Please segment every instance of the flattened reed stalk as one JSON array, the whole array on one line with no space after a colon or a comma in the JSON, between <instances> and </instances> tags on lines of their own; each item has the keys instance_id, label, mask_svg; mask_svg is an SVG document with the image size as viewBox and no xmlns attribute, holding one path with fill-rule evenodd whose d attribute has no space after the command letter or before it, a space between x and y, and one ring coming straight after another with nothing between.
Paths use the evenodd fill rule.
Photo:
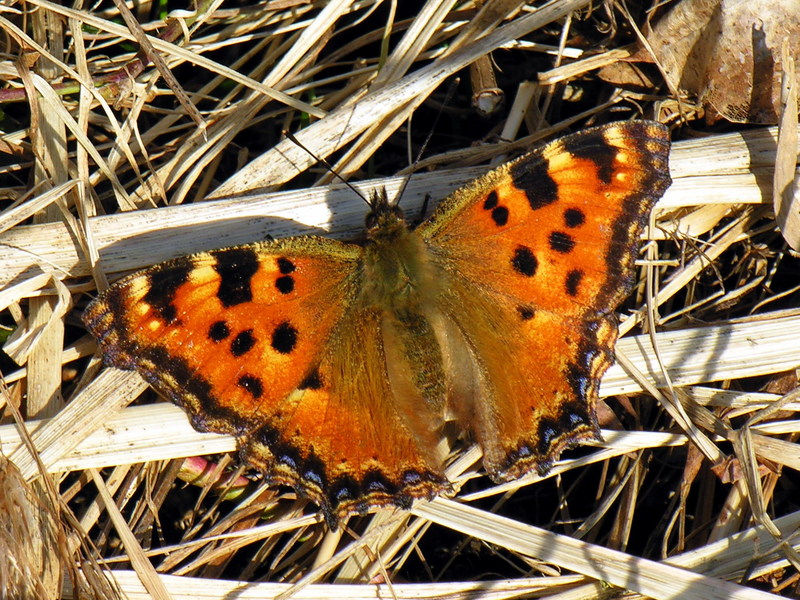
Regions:
<instances>
[{"instance_id":1,"label":"flattened reed stalk","mask_svg":"<svg viewBox=\"0 0 800 600\"><path fill-rule=\"evenodd\" d=\"M626 58L635 36L611 4L556 0L537 6L508 2L422 4L277 0L249 4L201 3L195 11L146 4L130 7L142 30L130 31L111 4L82 9L33 0L0 13L4 33L2 147L6 154L0 210L0 301L6 356L0 366L8 388L0 403L22 407L40 461L33 460L7 410L0 424L0 445L27 483L48 471L64 506L48 516L63 533L39 540L102 590L100 576L76 555L84 531L129 598L194 597L376 597L375 583L385 597L611 597L621 592L659 598L754 598L796 594L798 429L796 387L800 360L799 259L783 244L769 211L775 129L707 133L658 111L665 89L622 90L596 80L596 68ZM402 207L417 216L429 192L434 202L484 170L493 158L512 155L545 137L609 120L648 117L672 122L677 141L671 156L673 185L654 210L635 290L622 315L619 361L602 380L600 415L605 443L565 454L551 473L497 486L481 475L479 450L458 440L447 475L461 487L458 497L349 520L339 532L327 532L313 508L286 489L263 487L251 471L234 472L233 438L193 431L180 408L159 401L134 374L103 369L77 317L95 291L125 273L188 252L311 231L346 237L359 229L365 206L300 148L281 137L285 128L365 193L384 185L392 196L438 111L442 112L426 154L404 192ZM487 120L472 112L465 67L490 52L510 108ZM10 552L34 522L21 509L8 510L0 538ZM24 487L22 481L1 488L7 506L45 505L42 486ZM0 568L7 597L19 596L10 563L0 551ZM454 98L441 107L448 78L461 75ZM628 2L632 14L642 20L649 3ZM518 85L532 102L513 103ZM136 44L146 34L152 51ZM519 133L506 122L530 126Z\"/></svg>"}]
</instances>

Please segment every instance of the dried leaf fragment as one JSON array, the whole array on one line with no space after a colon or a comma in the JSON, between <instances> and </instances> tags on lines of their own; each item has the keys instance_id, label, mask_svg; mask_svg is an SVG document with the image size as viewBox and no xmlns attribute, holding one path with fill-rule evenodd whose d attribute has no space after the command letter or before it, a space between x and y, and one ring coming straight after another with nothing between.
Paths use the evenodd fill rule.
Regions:
<instances>
[{"instance_id":1,"label":"dried leaf fragment","mask_svg":"<svg viewBox=\"0 0 800 600\"><path fill-rule=\"evenodd\" d=\"M696 97L705 107L707 120L711 123L723 118L735 122L769 124L777 124L780 104L781 77L784 70L781 54L782 40L787 39L796 70L800 60L800 3L796 0L682 0L657 22L647 38L653 54L642 48L629 59L630 63L656 61L672 87ZM605 70L601 75L607 80L632 83L647 78L647 72L637 71L634 64L619 63L613 70Z\"/></svg>"}]
</instances>

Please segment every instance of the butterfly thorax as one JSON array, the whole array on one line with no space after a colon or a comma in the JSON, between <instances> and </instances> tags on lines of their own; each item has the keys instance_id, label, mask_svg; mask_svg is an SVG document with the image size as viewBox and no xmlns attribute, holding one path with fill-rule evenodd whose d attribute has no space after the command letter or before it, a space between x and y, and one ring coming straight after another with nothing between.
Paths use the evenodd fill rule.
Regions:
<instances>
[{"instance_id":1,"label":"butterfly thorax","mask_svg":"<svg viewBox=\"0 0 800 600\"><path fill-rule=\"evenodd\" d=\"M368 218L367 239L365 245L363 271L364 283L361 294L362 306L370 306L393 312L419 312L425 307L432 307L443 283L431 261L428 249L422 238L407 225L399 209L391 205L373 211Z\"/></svg>"}]
</instances>

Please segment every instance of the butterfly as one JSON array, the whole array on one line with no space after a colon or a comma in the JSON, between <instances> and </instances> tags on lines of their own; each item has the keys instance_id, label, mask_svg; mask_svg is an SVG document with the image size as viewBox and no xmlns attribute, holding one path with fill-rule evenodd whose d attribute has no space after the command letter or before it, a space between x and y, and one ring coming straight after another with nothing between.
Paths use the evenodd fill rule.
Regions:
<instances>
[{"instance_id":1,"label":"butterfly","mask_svg":"<svg viewBox=\"0 0 800 600\"><path fill-rule=\"evenodd\" d=\"M617 327L614 311L631 290L640 237L652 206L670 184L668 129L656 122L634 121L595 127L551 142L474 180L441 202L429 218L413 229L385 193L372 196L363 239L350 243L314 236L278 239L180 257L124 277L89 304L83 318L110 366L139 372L156 390L184 409L197 430L235 435L243 462L261 471L269 483L287 485L318 505L332 528L344 517L378 506L409 507L413 501L453 490L443 471L447 448L442 443L444 422L451 419L482 448L485 471L498 483L535 471L546 473L565 448L600 437L595 412L600 378L612 363Z\"/></svg>"}]
</instances>

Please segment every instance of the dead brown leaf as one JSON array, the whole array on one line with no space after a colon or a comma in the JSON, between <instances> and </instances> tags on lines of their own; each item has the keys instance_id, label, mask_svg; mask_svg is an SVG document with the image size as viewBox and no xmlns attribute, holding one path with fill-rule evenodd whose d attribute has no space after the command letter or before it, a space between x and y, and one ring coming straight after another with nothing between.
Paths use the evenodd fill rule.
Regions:
<instances>
[{"instance_id":1,"label":"dead brown leaf","mask_svg":"<svg viewBox=\"0 0 800 600\"><path fill-rule=\"evenodd\" d=\"M601 73L604 79L623 85L627 83L649 83L653 74L638 68L635 62L657 62L672 87L696 97L705 107L707 120L711 123L723 118L734 122L768 124L777 124L781 97L781 79L784 69L780 50L786 38L796 67L800 58L800 3L794 0L683 0L657 22L647 39L652 51L643 48L632 56L629 63L619 63L615 68Z\"/></svg>"}]
</instances>

